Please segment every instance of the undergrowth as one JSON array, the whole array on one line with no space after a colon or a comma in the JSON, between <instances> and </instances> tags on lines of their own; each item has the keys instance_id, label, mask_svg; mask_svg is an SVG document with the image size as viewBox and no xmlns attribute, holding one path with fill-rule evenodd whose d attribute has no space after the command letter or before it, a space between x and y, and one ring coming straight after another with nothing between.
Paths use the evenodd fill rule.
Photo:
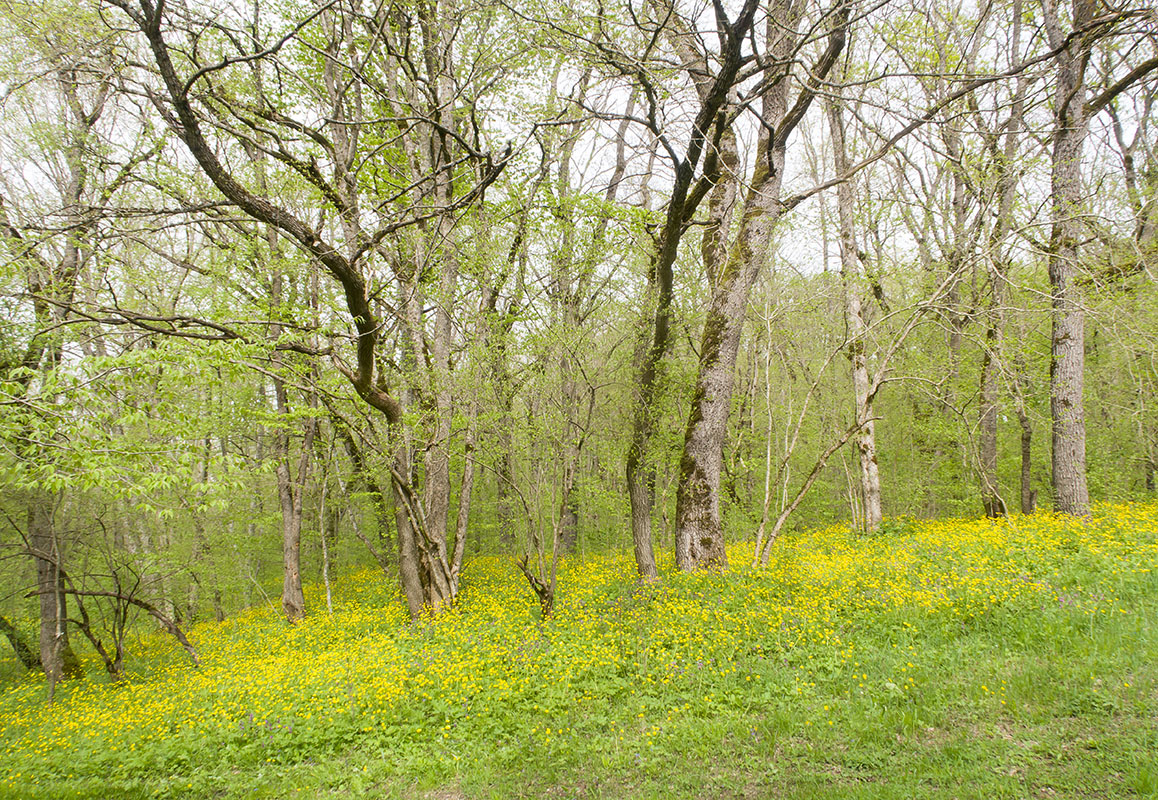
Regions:
<instances>
[{"instance_id":1,"label":"undergrowth","mask_svg":"<svg viewBox=\"0 0 1158 800\"><path fill-rule=\"evenodd\" d=\"M563 561L555 617L543 621L514 564L503 558L477 558L467 565L456 610L411 624L390 583L375 571L352 575L337 583L333 615L315 605L306 621L290 628L269 608L254 608L221 624L202 624L190 632L204 665L196 669L160 634L144 637L126 682L111 686L91 661L88 679L62 684L54 707L46 707L42 676L28 674L1 686L0 702L0 795L23 797L550 796L581 797L896 797L1158 797L1158 504L1101 506L1088 520L1043 514L999 520L902 521L866 538L839 528L796 534L777 543L769 569L750 569L751 546L730 549L730 571L685 575L666 567L655 585L637 585L629 553Z\"/></svg>"}]
</instances>

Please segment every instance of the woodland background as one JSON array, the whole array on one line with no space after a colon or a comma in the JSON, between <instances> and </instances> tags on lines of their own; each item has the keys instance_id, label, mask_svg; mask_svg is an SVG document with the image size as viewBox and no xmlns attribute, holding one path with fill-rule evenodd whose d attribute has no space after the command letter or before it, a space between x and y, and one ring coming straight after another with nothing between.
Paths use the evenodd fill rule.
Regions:
<instances>
[{"instance_id":1,"label":"woodland background","mask_svg":"<svg viewBox=\"0 0 1158 800\"><path fill-rule=\"evenodd\" d=\"M1093 500L1154 498L1158 459L1158 157L1154 133L1158 19L1149 5L1107 3L776 0L744 3L362 2L108 2L0 4L0 513L2 624L26 664L41 663L51 685L76 669L75 640L84 636L114 677L123 670L125 631L139 615L172 630L278 598L290 622L323 607L334 578L375 563L415 617L455 602L464 557L511 553L548 615L562 555L631 547L641 579L656 577L655 551L673 552L679 570L726 567L725 543L751 541L759 563L782 532L846 520L863 533L904 524L902 518L1029 513L1040 506L1082 516ZM325 597L303 595L303 580L327 587Z\"/></svg>"}]
</instances>

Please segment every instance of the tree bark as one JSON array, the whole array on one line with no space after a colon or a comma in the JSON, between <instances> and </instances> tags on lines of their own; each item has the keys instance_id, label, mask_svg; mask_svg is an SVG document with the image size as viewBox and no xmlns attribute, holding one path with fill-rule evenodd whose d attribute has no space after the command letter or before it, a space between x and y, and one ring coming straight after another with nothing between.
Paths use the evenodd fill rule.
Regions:
<instances>
[{"instance_id":1,"label":"tree bark","mask_svg":"<svg viewBox=\"0 0 1158 800\"><path fill-rule=\"evenodd\" d=\"M1077 36L1057 55L1051 185L1052 199L1052 223L1048 259L1053 311L1052 316L1050 381L1052 458L1052 475L1055 510L1079 516L1088 513L1089 499L1086 477L1086 445L1084 407L1084 311L1075 280L1078 274L1079 244L1082 237L1081 215L1084 204L1081 168L1083 149L1089 123L1086 111L1085 69L1090 56L1091 42L1084 36ZM1064 41L1055 0L1044 3L1046 29L1052 47L1060 47ZM1097 12L1092 0L1073 0L1073 26L1076 31L1087 27Z\"/></svg>"},{"instance_id":2,"label":"tree bark","mask_svg":"<svg viewBox=\"0 0 1158 800\"><path fill-rule=\"evenodd\" d=\"M49 698L53 696L56 686L62 679L82 677L83 671L69 641L67 625L67 604L63 574L59 567L61 555L54 523L54 509L56 498L47 491L34 491L30 500L27 521L29 546L34 552L47 555L35 558L37 573L37 591L40 607L39 645L40 661L48 682Z\"/></svg>"},{"instance_id":3,"label":"tree bark","mask_svg":"<svg viewBox=\"0 0 1158 800\"><path fill-rule=\"evenodd\" d=\"M29 645L23 636L7 618L0 616L0 632L8 638L18 658L27 670L41 669L42 665L39 657Z\"/></svg>"},{"instance_id":4,"label":"tree bark","mask_svg":"<svg viewBox=\"0 0 1158 800\"><path fill-rule=\"evenodd\" d=\"M1032 424L1022 408L1018 408L1019 423L1021 428L1020 442L1021 450L1020 495L1021 510L1023 514L1034 514L1036 503L1036 492L1032 487Z\"/></svg>"},{"instance_id":5,"label":"tree bark","mask_svg":"<svg viewBox=\"0 0 1158 800\"><path fill-rule=\"evenodd\" d=\"M850 8L842 4L836 10L826 48L792 107L788 105L789 79L782 75L764 92L754 172L746 196L736 239L725 264L717 272L720 278L711 298L702 335L696 384L685 434L677 494L675 544L677 567L684 571L727 564L719 505L720 478L735 366L749 295L766 259L773 228L786 208L779 198L788 139L814 99L819 83L827 76L844 46ZM785 0L777 0L767 18L768 57L776 64L788 64L799 43L795 28L800 8Z\"/></svg>"},{"instance_id":6,"label":"tree bark","mask_svg":"<svg viewBox=\"0 0 1158 800\"><path fill-rule=\"evenodd\" d=\"M847 352L852 371L856 423L860 429L855 439L859 459L860 493L863 504L861 526L868 533L877 530L882 520L881 484L877 459L873 402L866 347L867 329L860 291L861 268L855 228L853 187L851 181L844 181L837 188L842 288L845 296L845 320L849 342ZM843 175L850 171L841 96L826 101L831 131L836 175Z\"/></svg>"},{"instance_id":7,"label":"tree bark","mask_svg":"<svg viewBox=\"0 0 1158 800\"><path fill-rule=\"evenodd\" d=\"M683 156L676 164L674 186L649 273L654 285L654 315L649 329L644 328L636 352L636 370L639 392L635 407L633 433L628 453L626 472L631 508L634 546L639 574L643 580L653 580L657 575L652 548L651 520L655 475L649 450L657 413L656 402L660 381L660 367L670 342L674 273L673 269L680 241L688 223L708 190L718 181L721 165L717 154L713 154L697 187L704 191L690 191L704 151L717 141L728 124L723 112L742 63L741 48L751 29L757 3L748 0L732 24L722 19L720 66L715 76L704 80L699 90L700 106L693 125L691 138ZM701 539L708 539L711 546L723 546L718 536L707 535L695 538L697 548ZM677 494L677 563L680 546L678 540L678 498ZM685 468L681 462L681 478ZM715 132L716 140L708 138ZM713 325L710 313L708 325Z\"/></svg>"},{"instance_id":8,"label":"tree bark","mask_svg":"<svg viewBox=\"0 0 1158 800\"><path fill-rule=\"evenodd\" d=\"M998 216L990 240L990 305L985 338L979 397L980 456L982 483L982 503L986 516L995 517L1009 512L1000 494L997 472L997 434L999 375L1002 360L1005 319L1003 308L1011 258L1007 250L1007 239L1014 226L1013 214L1020 171L1016 166L1020 150L1027 83L1023 76L1018 77L1010 114L1004 125L1005 137L1003 149L998 152L996 131L992 134L990 152L997 164ZM1024 514L1027 503L1029 456L1026 436L1028 419L1023 421L1022 508ZM1019 0L1015 4L1010 49L1014 59L1020 51L1021 4ZM1024 416L1024 405L1020 398L1017 402L1019 419Z\"/></svg>"}]
</instances>

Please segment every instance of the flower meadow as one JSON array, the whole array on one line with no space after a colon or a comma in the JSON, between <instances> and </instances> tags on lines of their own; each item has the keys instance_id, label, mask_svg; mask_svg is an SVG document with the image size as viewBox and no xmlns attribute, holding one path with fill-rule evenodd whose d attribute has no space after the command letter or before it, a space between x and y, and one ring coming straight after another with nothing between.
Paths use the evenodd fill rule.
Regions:
<instances>
[{"instance_id":1,"label":"flower meadow","mask_svg":"<svg viewBox=\"0 0 1158 800\"><path fill-rule=\"evenodd\" d=\"M196 669L170 639L142 624L127 681L111 685L92 661L88 679L62 684L54 707L46 706L42 675L29 674L0 687L0 796L350 796L533 796L541 791L569 796L821 796L834 787L873 796L1000 796L1045 787L1104 797L1158 794L1158 673L1158 575L1158 504L1102 505L1087 520L1044 514L998 520L888 521L878 534L860 537L844 527L790 534L777 543L769 568L751 569L751 545L734 545L729 571L682 575L667 565L657 584L637 585L629 552L563 559L555 615L545 621L511 558L479 557L468 562L458 608L411 624L390 580L375 570L351 574L336 582L332 615L314 586L309 618L290 627L272 607L258 607L188 632L203 662ZM975 772L986 780L972 795L958 783Z\"/></svg>"}]
</instances>

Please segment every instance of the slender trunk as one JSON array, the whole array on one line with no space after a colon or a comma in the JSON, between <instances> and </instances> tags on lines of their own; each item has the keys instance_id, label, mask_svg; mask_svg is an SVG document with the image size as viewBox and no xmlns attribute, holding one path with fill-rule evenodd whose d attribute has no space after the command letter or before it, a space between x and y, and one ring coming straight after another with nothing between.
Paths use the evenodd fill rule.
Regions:
<instances>
[{"instance_id":1,"label":"slender trunk","mask_svg":"<svg viewBox=\"0 0 1158 800\"><path fill-rule=\"evenodd\" d=\"M201 503L195 503L189 510L194 532L190 558L193 577L188 586L184 614L178 617L179 622L190 623L196 619L200 600L200 575L204 575L203 564L209 553L209 540L206 534L201 514ZM206 437L203 442L203 455L196 471L194 481L197 486L195 497L203 498L208 480L209 461L212 445L210 438ZM215 588L218 582L214 570L212 578Z\"/></svg>"},{"instance_id":2,"label":"slender trunk","mask_svg":"<svg viewBox=\"0 0 1158 800\"><path fill-rule=\"evenodd\" d=\"M968 262L972 243L966 235L967 219L965 168L960 133L954 124L948 122L943 128L945 146L951 172L951 187L950 206L952 214L952 240L947 260L950 279L946 300L948 323L948 349L947 376L943 394L944 399L943 410L945 414L951 417L957 404L957 385L959 377L966 316L962 308L960 288L964 266Z\"/></svg>"},{"instance_id":3,"label":"slender trunk","mask_svg":"<svg viewBox=\"0 0 1158 800\"><path fill-rule=\"evenodd\" d=\"M279 418L287 421L279 423L273 432L275 470L281 516L283 567L283 584L281 604L288 621L293 623L305 618L306 611L301 577L300 550L304 495L313 440L316 430L316 418L311 417L304 423L304 439L299 456L296 475L290 472L290 439L288 418L291 410L286 385L279 373L286 368L282 354L275 350L272 360L275 370L273 381L275 409ZM271 276L270 289L271 307L276 320L282 309L282 275L275 263ZM271 254L278 253L278 238L275 230L270 226L266 232ZM281 325L276 322L270 328L270 337L275 343L281 334Z\"/></svg>"},{"instance_id":4,"label":"slender trunk","mask_svg":"<svg viewBox=\"0 0 1158 800\"><path fill-rule=\"evenodd\" d=\"M980 450L983 507L987 516L994 517L1008 513L1007 507L998 490L997 462L998 376L1003 349L1005 318L1003 310L1007 277L1011 259L1006 250L1006 240L1014 225L1013 215L1020 172L1016 166L1021 145L1027 80L1019 75L1009 116L1005 124L1004 149L999 153L994 143L990 151L997 164L998 217L990 241L990 306L981 377L979 404ZM1032 497L1027 497L1029 460L1026 418L1023 423L1022 510L1032 506ZM1022 0L1015 0L1010 46L1011 54L1020 54L1022 15ZM1016 401L1021 406L1018 410L1019 418L1024 415L1024 405Z\"/></svg>"},{"instance_id":5,"label":"slender trunk","mask_svg":"<svg viewBox=\"0 0 1158 800\"><path fill-rule=\"evenodd\" d=\"M498 443L500 450L496 478L496 508L498 528L498 541L500 549L506 552L512 552L516 545L517 513L517 499L513 491L514 471L513 442L510 433L511 418L508 412L500 415L499 426Z\"/></svg>"},{"instance_id":6,"label":"slender trunk","mask_svg":"<svg viewBox=\"0 0 1158 800\"><path fill-rule=\"evenodd\" d=\"M997 369L995 353L997 348L998 322L992 319L986 332L986 340L981 372L979 396L979 454L982 489L982 501L985 515L990 518L1006 515L1006 505L1000 494L997 479Z\"/></svg>"},{"instance_id":7,"label":"slender trunk","mask_svg":"<svg viewBox=\"0 0 1158 800\"><path fill-rule=\"evenodd\" d=\"M380 545L385 545L385 552L380 552L363 534L357 537L365 544L384 571L389 572L390 551L393 546L390 536L391 516L386 492L373 477L361 446L356 439L348 423L331 409L333 425L336 434L341 437L344 448L352 464L355 482L371 501ZM358 513L351 507L350 512L352 520L356 523ZM335 505L331 504L332 513L338 513ZM349 498L349 492L342 491Z\"/></svg>"},{"instance_id":8,"label":"slender trunk","mask_svg":"<svg viewBox=\"0 0 1158 800\"><path fill-rule=\"evenodd\" d=\"M305 482L308 473L310 452L316 422L312 419L307 424L305 437L299 459L296 479L291 475L288 462L288 435L282 430L275 434L276 447L285 454L278 458L276 469L282 526L283 562L283 578L282 607L289 622L297 622L304 618L306 611L301 576L300 558Z\"/></svg>"},{"instance_id":9,"label":"slender trunk","mask_svg":"<svg viewBox=\"0 0 1158 800\"><path fill-rule=\"evenodd\" d=\"M871 532L878 528L882 520L881 484L877 459L873 401L866 348L867 328L860 291L861 270L855 231L853 187L851 181L845 181L837 187L840 239L841 278L845 299L844 315L849 343L847 352L852 371L856 422L859 427L856 442L859 460L860 495L863 501L862 522L864 530ZM826 101L833 142L836 175L848 173L849 165L841 98Z\"/></svg>"},{"instance_id":10,"label":"slender trunk","mask_svg":"<svg viewBox=\"0 0 1158 800\"><path fill-rule=\"evenodd\" d=\"M474 452L477 446L478 408L477 402L472 401L468 414L468 428L464 444L465 459L461 479L456 523L454 548L451 560L451 574L456 583L461 572L469 529L470 513L472 502L475 471L475 460Z\"/></svg>"},{"instance_id":11,"label":"slender trunk","mask_svg":"<svg viewBox=\"0 0 1158 800\"><path fill-rule=\"evenodd\" d=\"M636 407L632 438L626 458L626 478L630 507L633 548L638 575L642 581L654 581L659 577L653 550L652 513L654 502L655 470L647 450L652 435L654 409L645 398L643 391L637 391L634 398ZM642 374L647 356L648 342L646 336L642 333L637 343L634 362Z\"/></svg>"},{"instance_id":12,"label":"slender trunk","mask_svg":"<svg viewBox=\"0 0 1158 800\"><path fill-rule=\"evenodd\" d=\"M1020 439L1021 451L1020 489L1021 510L1023 514L1032 514L1035 510L1037 492L1032 488L1031 468L1032 464L1032 424L1022 408L1018 408L1018 417L1021 428L1021 434Z\"/></svg>"},{"instance_id":13,"label":"slender trunk","mask_svg":"<svg viewBox=\"0 0 1158 800\"><path fill-rule=\"evenodd\" d=\"M562 310L564 343L560 364L562 383L562 398L565 416L563 433L564 439L561 453L563 477L561 491L559 543L565 553L574 553L578 543L578 499L575 489L575 475L578 470L583 432L579 426L580 404L581 400L579 382L575 377L579 372L575 356L571 351L566 338L579 329L580 322L576 304L578 299L567 285L564 306Z\"/></svg>"}]
</instances>

